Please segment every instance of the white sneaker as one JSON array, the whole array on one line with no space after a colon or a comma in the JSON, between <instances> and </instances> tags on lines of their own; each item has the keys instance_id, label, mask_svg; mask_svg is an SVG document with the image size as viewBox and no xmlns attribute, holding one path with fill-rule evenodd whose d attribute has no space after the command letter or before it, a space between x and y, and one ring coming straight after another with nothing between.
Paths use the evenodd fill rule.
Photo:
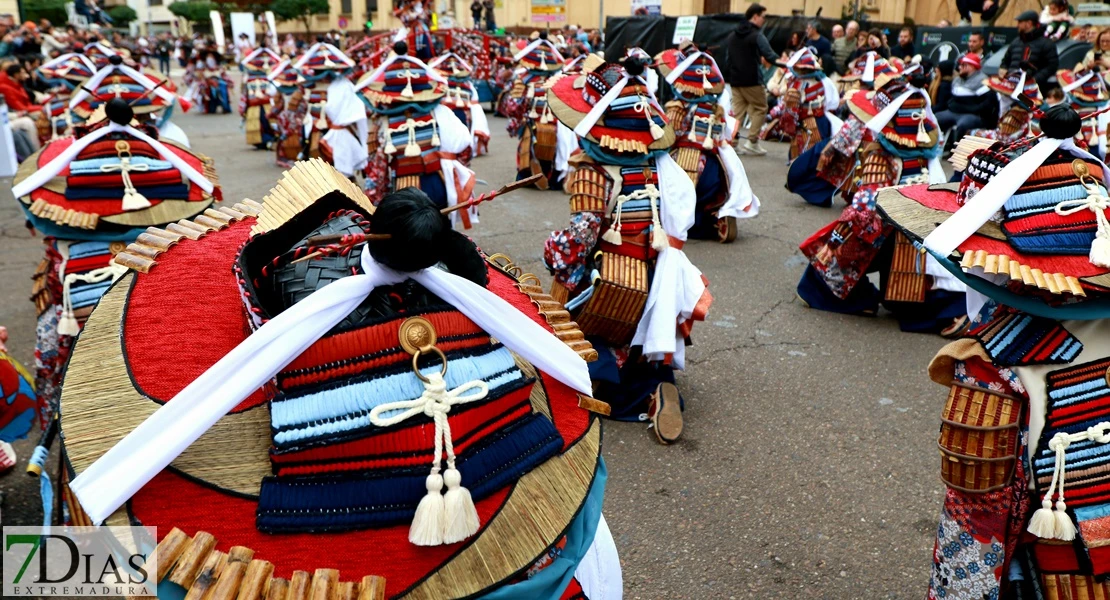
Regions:
<instances>
[{"instance_id":1,"label":"white sneaker","mask_svg":"<svg viewBox=\"0 0 1110 600\"><path fill-rule=\"evenodd\" d=\"M741 144L741 149L744 153L761 156L766 154L766 150L760 146L758 140L754 144L749 140Z\"/></svg>"}]
</instances>

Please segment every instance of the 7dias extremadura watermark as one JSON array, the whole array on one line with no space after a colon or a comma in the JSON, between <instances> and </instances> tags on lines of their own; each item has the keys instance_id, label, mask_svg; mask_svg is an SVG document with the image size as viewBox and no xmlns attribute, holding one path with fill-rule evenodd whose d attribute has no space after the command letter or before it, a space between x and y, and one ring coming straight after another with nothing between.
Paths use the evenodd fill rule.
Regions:
<instances>
[{"instance_id":1,"label":"7dias extremadura watermark","mask_svg":"<svg viewBox=\"0 0 1110 600\"><path fill-rule=\"evenodd\" d=\"M83 597L156 596L157 563L153 550L156 537L156 528L136 527L3 527L3 597L33 597L52 596Z\"/></svg>"}]
</instances>

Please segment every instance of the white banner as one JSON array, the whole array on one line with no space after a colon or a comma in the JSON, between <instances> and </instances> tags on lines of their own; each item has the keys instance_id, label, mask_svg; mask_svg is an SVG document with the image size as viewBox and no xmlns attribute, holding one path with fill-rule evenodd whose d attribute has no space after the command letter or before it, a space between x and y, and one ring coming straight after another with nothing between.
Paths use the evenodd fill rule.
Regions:
<instances>
[{"instance_id":1,"label":"white banner","mask_svg":"<svg viewBox=\"0 0 1110 600\"><path fill-rule=\"evenodd\" d=\"M226 43L224 35L224 27L221 15L218 11L210 11L210 18L212 23L212 27L216 43L220 52L223 53L226 51Z\"/></svg>"}]
</instances>

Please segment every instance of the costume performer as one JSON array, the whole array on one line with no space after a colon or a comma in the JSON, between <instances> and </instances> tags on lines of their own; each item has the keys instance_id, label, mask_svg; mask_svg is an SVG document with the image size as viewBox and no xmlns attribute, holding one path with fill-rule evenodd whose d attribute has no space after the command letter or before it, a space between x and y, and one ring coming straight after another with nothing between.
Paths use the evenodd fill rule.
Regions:
<instances>
[{"instance_id":1,"label":"costume performer","mask_svg":"<svg viewBox=\"0 0 1110 600\"><path fill-rule=\"evenodd\" d=\"M233 81L224 67L222 55L213 46L198 53L192 69L186 73L185 83L195 90L196 100L204 114L216 114L220 109L226 114L231 114L230 91Z\"/></svg>"},{"instance_id":2,"label":"costume performer","mask_svg":"<svg viewBox=\"0 0 1110 600\"><path fill-rule=\"evenodd\" d=\"M999 104L999 114L998 127L994 129L977 129L970 131L967 135L1002 141L1007 143L1017 141L1032 135L1033 113L1042 105L1043 101L1039 87L1032 74L1020 69L1007 71L1006 77L992 76L987 80L986 85L997 93Z\"/></svg>"},{"instance_id":3,"label":"costume performer","mask_svg":"<svg viewBox=\"0 0 1110 600\"><path fill-rule=\"evenodd\" d=\"M849 63L846 74L840 78L838 84L840 97L845 99L857 90L874 90L876 78L900 73L904 65L900 59L885 59L877 51L869 51Z\"/></svg>"},{"instance_id":4,"label":"costume performer","mask_svg":"<svg viewBox=\"0 0 1110 600\"><path fill-rule=\"evenodd\" d=\"M114 255L152 226L158 226L203 214L220 196L212 160L173 142L160 139L152 123L138 124L132 107L122 98L107 101L90 121L76 127L76 136L51 141L20 165L11 188L30 225L45 236L46 255L35 274L32 299L38 311L36 359L36 387L45 422L56 407L58 387L72 343L92 308L123 269L111 261ZM182 226L168 225L176 231Z\"/></svg>"},{"instance_id":5,"label":"costume performer","mask_svg":"<svg viewBox=\"0 0 1110 600\"><path fill-rule=\"evenodd\" d=\"M278 91L267 76L281 61L280 55L267 48L260 46L245 57L240 64L243 70L243 79L239 104L240 115L243 120L247 144L264 150L277 138L270 119Z\"/></svg>"},{"instance_id":6,"label":"costume performer","mask_svg":"<svg viewBox=\"0 0 1110 600\"><path fill-rule=\"evenodd\" d=\"M59 56L45 63L38 68L39 75L52 89L50 100L43 107L42 120L39 125L41 142L72 134L73 126L80 122L80 118L70 110L69 101L74 91L95 74L97 69L91 60L82 53L67 53Z\"/></svg>"},{"instance_id":7,"label":"costume performer","mask_svg":"<svg viewBox=\"0 0 1110 600\"><path fill-rule=\"evenodd\" d=\"M537 188L543 190L559 186L559 177L554 163L558 137L555 118L547 107L545 81L561 69L565 61L552 42L547 39L546 32L540 32L535 40L514 56L516 66L514 82L504 109L509 121L507 128L511 136L518 137L517 162L518 180L537 174L544 176L535 184Z\"/></svg>"},{"instance_id":8,"label":"costume performer","mask_svg":"<svg viewBox=\"0 0 1110 600\"><path fill-rule=\"evenodd\" d=\"M616 600L621 597L621 566L600 510L607 473L600 457L600 420L579 405L597 408L584 358L595 354L560 307L512 265L488 259L444 217L421 191L409 187L371 207L357 186L319 160L295 166L260 204L246 201L223 210L231 222L163 251L138 241L122 253L122 262L158 254L124 276L93 313L70 362L62 403L68 473L75 475L61 490L75 521L116 524L121 519L156 527L167 571L160 584L180 596L221 590L233 597L294 595L308 586L329 597L511 598ZM163 344L168 335L189 352L170 355L143 347ZM106 431L96 416L108 408L114 425ZM188 539L193 560L176 560ZM304 262L310 250L324 253Z\"/></svg>"},{"instance_id":9,"label":"costume performer","mask_svg":"<svg viewBox=\"0 0 1110 600\"><path fill-rule=\"evenodd\" d=\"M275 134L277 138L275 145L276 165L286 168L291 167L293 163L301 157L304 146L306 117L309 113L306 93L298 83L298 73L289 60L284 60L268 75L279 95L275 99L275 103L269 118L275 125Z\"/></svg>"},{"instance_id":10,"label":"costume performer","mask_svg":"<svg viewBox=\"0 0 1110 600\"><path fill-rule=\"evenodd\" d=\"M11 447L10 442L26 438L35 423L37 413L35 392L32 375L9 353L6 344L8 337L6 328L0 325L0 475L14 466L16 459L15 451Z\"/></svg>"},{"instance_id":11,"label":"costume performer","mask_svg":"<svg viewBox=\"0 0 1110 600\"><path fill-rule=\"evenodd\" d=\"M393 10L394 15L402 21L402 27L394 34L394 42L404 41L413 51L413 56L425 61L432 59L436 54L429 26L430 13L425 6L425 0L401 0L397 8Z\"/></svg>"},{"instance_id":12,"label":"costume performer","mask_svg":"<svg viewBox=\"0 0 1110 600\"><path fill-rule=\"evenodd\" d=\"M565 303L586 336L598 347L601 358L590 366L600 398L611 404L613 417L634 420L648 414L659 442L668 444L676 440L682 432L682 402L674 382L674 369L684 369L684 343L695 320L703 320L712 301L704 276L690 262L681 249L696 218L696 192L691 179L667 152L674 142L674 133L642 76L642 64L629 58L621 65L590 56L581 76L560 78L549 90L549 106L558 119L579 134L583 152L572 157L576 168L566 183L570 196L570 224L566 229L553 233L544 245L544 262L554 275L552 296Z\"/></svg>"},{"instance_id":13,"label":"costume performer","mask_svg":"<svg viewBox=\"0 0 1110 600\"><path fill-rule=\"evenodd\" d=\"M387 164L376 172L384 173L384 178L367 177L368 195L374 203L387 193L410 187L419 187L438 207L445 208L469 201L476 180L474 173L464 165L463 159L471 150L472 138L469 130L442 101L449 89L447 79L418 59L407 54L407 46L403 41L394 44L394 53L373 72L364 77L358 86L367 104L377 117L379 135L376 156ZM462 221L465 228L478 219L475 208L452 213L452 222Z\"/></svg>"},{"instance_id":14,"label":"costume performer","mask_svg":"<svg viewBox=\"0 0 1110 600\"><path fill-rule=\"evenodd\" d=\"M697 201L694 226L688 231L691 238L718 239L726 244L734 241L737 234L737 220L758 216L760 205L749 184L742 164L727 137L727 107L721 104L721 98L727 86L720 70L713 57L690 44L681 49L666 50L657 57L656 62L675 99L666 104L667 117L675 131L676 142L669 152L696 185Z\"/></svg>"},{"instance_id":15,"label":"costume performer","mask_svg":"<svg viewBox=\"0 0 1110 600\"><path fill-rule=\"evenodd\" d=\"M833 82L822 71L819 61L809 48L802 48L794 53L786 63L788 71L784 78L785 93L770 113L769 119L760 133L762 140L771 137L788 139L790 143L788 160L793 161L801 154L840 129L842 122L834 114L840 103L840 97Z\"/></svg>"},{"instance_id":16,"label":"costume performer","mask_svg":"<svg viewBox=\"0 0 1110 600\"><path fill-rule=\"evenodd\" d=\"M1106 151L1106 117L1089 117L1094 113L1110 104L1110 94L1100 71L1087 68L1081 62L1074 70L1062 69L1057 72L1057 79L1064 92L1065 99L1080 116L1083 121L1082 128L1076 139L1085 143L1092 151L1104 156Z\"/></svg>"},{"instance_id":17,"label":"costume performer","mask_svg":"<svg viewBox=\"0 0 1110 600\"><path fill-rule=\"evenodd\" d=\"M927 370L931 379L949 389L939 436L941 475L947 487L938 526L928 598L952 600L999 598L1094 599L1110 594L1106 523L1107 496L1105 468L1110 428L1106 407L1110 392L1105 376L1110 356L1107 302L1110 286L1110 227L1107 223L1107 167L1074 141L1081 128L1078 114L1067 104L1049 108L1040 121L1044 136L996 144L971 154L971 165L957 188L936 189L921 185L880 191L877 206L889 223L927 251L944 268L967 283L969 312L976 315L966 336L942 348Z\"/></svg>"},{"instance_id":18,"label":"costume performer","mask_svg":"<svg viewBox=\"0 0 1110 600\"><path fill-rule=\"evenodd\" d=\"M294 63L309 97L308 112L305 117L305 137L308 146L302 157L321 157L349 178L365 168L369 157L367 145L368 126L365 108L349 78L355 63L332 44L317 42Z\"/></svg>"},{"instance_id":19,"label":"costume performer","mask_svg":"<svg viewBox=\"0 0 1110 600\"><path fill-rule=\"evenodd\" d=\"M472 133L472 156L488 154L488 144L490 137L490 130L487 118L479 100L478 92L471 80L473 73L473 67L459 56L451 51L427 63L448 81L448 92L443 101ZM469 165L469 159L465 164Z\"/></svg>"},{"instance_id":20,"label":"costume performer","mask_svg":"<svg viewBox=\"0 0 1110 600\"><path fill-rule=\"evenodd\" d=\"M852 114L842 128L822 150L817 175L842 190L850 202L836 221L821 229L801 244L801 250L810 262L796 290L801 300L812 308L850 314L874 315L882 301L898 320L904 331L937 332L951 336L965 324L963 285L884 224L874 208L875 196L880 188L913 183L944 183L946 179L939 160L938 128L922 84L900 77L883 77L874 93L858 92L849 97L848 106ZM879 271L881 287L877 288L867 279L867 272Z\"/></svg>"}]
</instances>

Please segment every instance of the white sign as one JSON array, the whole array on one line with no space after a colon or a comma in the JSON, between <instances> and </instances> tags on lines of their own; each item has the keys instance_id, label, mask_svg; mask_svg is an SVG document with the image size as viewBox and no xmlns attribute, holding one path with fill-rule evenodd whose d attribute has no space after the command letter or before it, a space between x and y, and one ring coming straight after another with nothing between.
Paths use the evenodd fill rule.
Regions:
<instances>
[{"instance_id":1,"label":"white sign","mask_svg":"<svg viewBox=\"0 0 1110 600\"><path fill-rule=\"evenodd\" d=\"M697 16L682 16L677 18L676 24L672 41L673 44L679 44L683 39L693 40L698 18Z\"/></svg>"},{"instance_id":2,"label":"white sign","mask_svg":"<svg viewBox=\"0 0 1110 600\"><path fill-rule=\"evenodd\" d=\"M214 10L210 12L210 17L212 24L212 28L216 43L220 52L223 53L226 51L226 44L224 36L223 23L221 15L218 11Z\"/></svg>"},{"instance_id":3,"label":"white sign","mask_svg":"<svg viewBox=\"0 0 1110 600\"><path fill-rule=\"evenodd\" d=\"M276 29L275 18L272 11L266 11L264 14L268 29L268 33L272 41L272 48L276 50L280 47L277 30Z\"/></svg>"},{"instance_id":4,"label":"white sign","mask_svg":"<svg viewBox=\"0 0 1110 600\"><path fill-rule=\"evenodd\" d=\"M230 25L232 33L232 38L237 46L238 44L240 35L246 33L253 48L256 44L255 20L253 13L239 12L234 12L230 14Z\"/></svg>"},{"instance_id":5,"label":"white sign","mask_svg":"<svg viewBox=\"0 0 1110 600\"><path fill-rule=\"evenodd\" d=\"M631 3L632 14L635 15L639 14L655 16L662 14L662 0L632 0Z\"/></svg>"}]
</instances>

